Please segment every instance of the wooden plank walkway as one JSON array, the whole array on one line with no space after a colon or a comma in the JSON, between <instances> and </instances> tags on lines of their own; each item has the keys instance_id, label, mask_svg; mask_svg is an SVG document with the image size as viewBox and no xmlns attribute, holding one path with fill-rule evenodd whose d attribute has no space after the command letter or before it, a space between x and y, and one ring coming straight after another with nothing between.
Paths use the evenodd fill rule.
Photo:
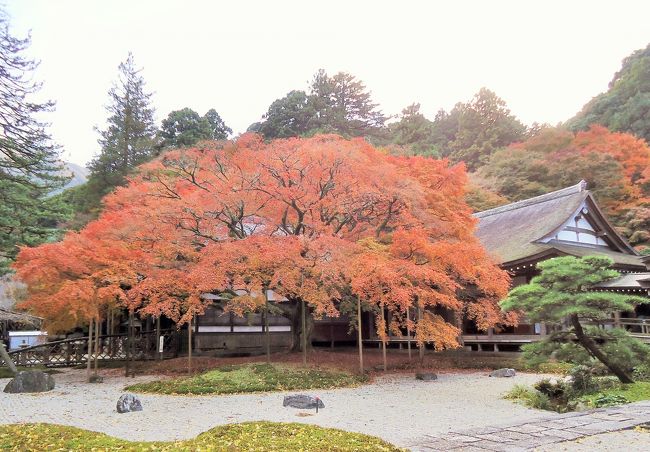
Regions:
<instances>
[{"instance_id":1,"label":"wooden plank walkway","mask_svg":"<svg viewBox=\"0 0 650 452\"><path fill-rule=\"evenodd\" d=\"M496 451L510 452L529 451L544 445L554 444L609 432L629 429L642 424L650 423L650 400L625 405L580 412L565 413L513 425L452 432L442 435L425 435L408 447L413 451L436 451L473 452ZM624 445L620 445L623 451Z\"/></svg>"}]
</instances>

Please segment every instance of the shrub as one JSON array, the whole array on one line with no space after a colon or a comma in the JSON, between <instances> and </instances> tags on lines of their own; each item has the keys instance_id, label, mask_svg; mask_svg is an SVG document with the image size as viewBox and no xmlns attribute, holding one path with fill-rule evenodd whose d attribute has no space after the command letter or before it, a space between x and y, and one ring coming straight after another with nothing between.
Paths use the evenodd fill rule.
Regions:
<instances>
[{"instance_id":1,"label":"shrub","mask_svg":"<svg viewBox=\"0 0 650 452\"><path fill-rule=\"evenodd\" d=\"M629 402L625 396L614 394L605 394L596 398L594 402L594 406L599 408L600 407L604 407L624 404Z\"/></svg>"}]
</instances>

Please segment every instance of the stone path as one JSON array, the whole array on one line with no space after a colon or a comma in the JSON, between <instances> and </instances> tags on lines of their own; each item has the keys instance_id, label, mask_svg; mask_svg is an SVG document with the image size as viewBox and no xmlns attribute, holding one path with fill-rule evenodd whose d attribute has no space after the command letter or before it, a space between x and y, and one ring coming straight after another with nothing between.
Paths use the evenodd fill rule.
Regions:
<instances>
[{"instance_id":1,"label":"stone path","mask_svg":"<svg viewBox=\"0 0 650 452\"><path fill-rule=\"evenodd\" d=\"M408 447L413 451L443 451L452 450L456 452L505 451L524 451L551 444L574 440L583 437L627 429L650 422L650 400L616 407L605 408L582 412L575 412L558 415L551 419L534 420L500 427L453 431L443 435L428 435Z\"/></svg>"}]
</instances>

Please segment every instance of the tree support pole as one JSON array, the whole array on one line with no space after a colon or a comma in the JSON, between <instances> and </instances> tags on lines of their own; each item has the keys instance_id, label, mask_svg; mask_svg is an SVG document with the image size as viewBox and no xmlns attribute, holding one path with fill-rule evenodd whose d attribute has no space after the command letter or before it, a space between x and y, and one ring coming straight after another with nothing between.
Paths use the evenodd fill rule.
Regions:
<instances>
[{"instance_id":1,"label":"tree support pole","mask_svg":"<svg viewBox=\"0 0 650 452\"><path fill-rule=\"evenodd\" d=\"M420 368L423 366L424 356L425 343L423 341L419 346L419 360L418 367ZM422 310L418 302L417 308L417 312L418 324L422 319Z\"/></svg>"},{"instance_id":2,"label":"tree support pole","mask_svg":"<svg viewBox=\"0 0 650 452\"><path fill-rule=\"evenodd\" d=\"M160 321L160 314L156 319L156 345L155 343L156 351L156 355L158 360L162 360L163 354L163 353L160 349L161 328Z\"/></svg>"},{"instance_id":3,"label":"tree support pole","mask_svg":"<svg viewBox=\"0 0 650 452\"><path fill-rule=\"evenodd\" d=\"M269 318L269 309L268 290L264 289L265 308L264 317L265 340L266 352L266 357L267 363L271 363L270 339Z\"/></svg>"},{"instance_id":4,"label":"tree support pole","mask_svg":"<svg viewBox=\"0 0 650 452\"><path fill-rule=\"evenodd\" d=\"M306 319L306 305L304 300L301 300L302 314L301 324L302 332L302 341L303 361L303 365L307 367L307 342Z\"/></svg>"},{"instance_id":5,"label":"tree support pole","mask_svg":"<svg viewBox=\"0 0 650 452\"><path fill-rule=\"evenodd\" d=\"M189 319L188 330L188 374L191 374L192 370L192 323L193 317Z\"/></svg>"},{"instance_id":6,"label":"tree support pole","mask_svg":"<svg viewBox=\"0 0 650 452\"><path fill-rule=\"evenodd\" d=\"M385 310L383 304L382 307L382 314L384 330L383 333L384 337L382 340L382 346L383 366L384 372L387 372L387 365L386 344L387 340L386 336L388 332L388 327L387 329Z\"/></svg>"},{"instance_id":7,"label":"tree support pole","mask_svg":"<svg viewBox=\"0 0 650 452\"><path fill-rule=\"evenodd\" d=\"M98 371L98 363L100 347L101 322L99 319L96 319L95 324L95 345L94 350L95 354L94 363L94 374L97 375Z\"/></svg>"},{"instance_id":8,"label":"tree support pole","mask_svg":"<svg viewBox=\"0 0 650 452\"><path fill-rule=\"evenodd\" d=\"M407 339L408 357L410 362L412 358L411 343L411 335L410 324L409 326L410 319L409 308L406 309L407 330Z\"/></svg>"},{"instance_id":9,"label":"tree support pole","mask_svg":"<svg viewBox=\"0 0 650 452\"><path fill-rule=\"evenodd\" d=\"M357 323L358 339L359 365L361 375L365 374L364 373L363 356L362 329L361 305L361 303L359 295L357 298Z\"/></svg>"},{"instance_id":10,"label":"tree support pole","mask_svg":"<svg viewBox=\"0 0 650 452\"><path fill-rule=\"evenodd\" d=\"M94 321L91 317L89 325L88 345L87 356L87 381L90 381L91 375L92 362L93 340L93 333Z\"/></svg>"}]
</instances>

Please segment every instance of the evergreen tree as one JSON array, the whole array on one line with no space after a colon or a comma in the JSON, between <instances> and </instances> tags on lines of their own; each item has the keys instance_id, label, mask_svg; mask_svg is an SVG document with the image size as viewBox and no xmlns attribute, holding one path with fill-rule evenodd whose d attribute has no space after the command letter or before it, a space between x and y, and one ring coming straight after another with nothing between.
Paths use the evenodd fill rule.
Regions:
<instances>
[{"instance_id":1,"label":"evergreen tree","mask_svg":"<svg viewBox=\"0 0 650 452\"><path fill-rule=\"evenodd\" d=\"M65 215L60 204L46 198L49 193L65 184L66 177L62 175L63 167L59 159L59 149L54 145L45 129L46 125L37 119L35 115L53 110L52 102L38 103L31 101L32 95L39 90L40 84L32 82L31 75L38 63L23 57L23 51L30 45L30 38L20 39L10 36L7 16L0 10L0 108L0 188L0 274L7 272L7 266L15 256L19 245L35 245L53 237L57 221Z\"/></svg>"},{"instance_id":2,"label":"evergreen tree","mask_svg":"<svg viewBox=\"0 0 650 452\"><path fill-rule=\"evenodd\" d=\"M588 256L581 258L566 256L543 261L536 265L542 274L533 278L529 284L515 287L501 304L505 311L519 310L524 312L531 321L548 323L560 326L568 319L570 330L552 336L545 341L575 342L587 351L589 355L603 364L624 383L633 383L630 372L617 358L616 354L627 344L633 343L630 338L617 332L611 334L597 329L593 331L584 326L584 322L597 322L611 319L615 312L633 311L636 304L650 302L647 298L619 293L592 291L593 286L601 282L618 277L618 272L610 269L614 262L610 258L599 256Z\"/></svg>"},{"instance_id":3,"label":"evergreen tree","mask_svg":"<svg viewBox=\"0 0 650 452\"><path fill-rule=\"evenodd\" d=\"M313 135L317 133L333 133L348 137L383 137L386 131L384 124L387 119L378 109L378 105L372 101L371 93L367 91L365 85L353 75L341 72L331 77L321 68L314 76L308 93L298 90L291 91L284 98L278 99L272 103L262 121L251 125L248 131L261 133L268 139Z\"/></svg>"},{"instance_id":4,"label":"evergreen tree","mask_svg":"<svg viewBox=\"0 0 650 452\"><path fill-rule=\"evenodd\" d=\"M433 129L433 123L424 116L420 111L420 103L415 103L403 109L400 117L400 121L392 124L389 127L393 143L408 148L412 154L419 155L424 155L432 157L439 157L439 153L436 148L434 140Z\"/></svg>"},{"instance_id":5,"label":"evergreen tree","mask_svg":"<svg viewBox=\"0 0 650 452\"><path fill-rule=\"evenodd\" d=\"M610 83L607 91L598 95L588 102L578 114L566 123L573 130L587 130L591 124L600 124L613 131L629 132L645 140L650 143L650 44L644 49L637 50L623 60L621 69L614 76Z\"/></svg>"},{"instance_id":6,"label":"evergreen tree","mask_svg":"<svg viewBox=\"0 0 650 452\"><path fill-rule=\"evenodd\" d=\"M202 117L196 112L189 108L183 108L185 109L172 111L162 122L161 129L159 135L162 140L161 147L168 148L191 146L202 140L222 140L227 138L232 131L224 122L215 109L211 109Z\"/></svg>"},{"instance_id":7,"label":"evergreen tree","mask_svg":"<svg viewBox=\"0 0 650 452\"><path fill-rule=\"evenodd\" d=\"M156 128L154 122L154 110L150 103L151 93L145 92L145 82L134 62L133 54L129 53L127 60L119 65L119 79L109 91L109 103L106 108L109 114L106 129L99 131L100 137L98 141L101 147L100 154L94 158L89 167L91 171L88 184L89 194L97 196L98 200L115 187L123 184L128 173L138 165L151 159L155 154L155 144Z\"/></svg>"}]
</instances>

